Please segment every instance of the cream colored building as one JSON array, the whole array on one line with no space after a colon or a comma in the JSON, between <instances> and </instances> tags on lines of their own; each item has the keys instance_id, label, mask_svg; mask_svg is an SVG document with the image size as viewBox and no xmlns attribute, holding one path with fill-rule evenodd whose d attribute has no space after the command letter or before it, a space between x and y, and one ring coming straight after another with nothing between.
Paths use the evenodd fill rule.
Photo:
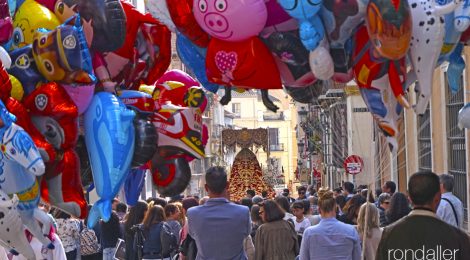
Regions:
<instances>
[{"instance_id":1,"label":"cream colored building","mask_svg":"<svg viewBox=\"0 0 470 260\"><path fill-rule=\"evenodd\" d=\"M263 168L267 168L268 164L275 166L275 170L284 175L284 182L292 191L296 186L297 181L294 174L297 167L297 140L296 136L297 112L294 103L292 103L290 97L281 90L270 90L269 93L272 98L280 109L275 113L268 111L262 102L260 94L255 91L247 91L243 93L232 92L232 99L225 109L230 111L235 114L234 123L234 127L239 129L244 128L254 129L257 128L267 128L269 133L269 161L268 158L268 153L261 148L254 151L259 161Z\"/></svg>"}]
</instances>

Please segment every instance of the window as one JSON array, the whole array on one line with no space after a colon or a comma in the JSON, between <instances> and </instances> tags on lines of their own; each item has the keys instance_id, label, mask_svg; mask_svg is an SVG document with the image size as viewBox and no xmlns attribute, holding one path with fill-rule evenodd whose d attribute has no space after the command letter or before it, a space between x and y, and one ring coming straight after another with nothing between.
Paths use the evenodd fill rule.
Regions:
<instances>
[{"instance_id":1,"label":"window","mask_svg":"<svg viewBox=\"0 0 470 260\"><path fill-rule=\"evenodd\" d=\"M432 155L431 132L430 111L430 107L428 103L428 106L424 114L420 116L418 115L417 121L418 121L417 125L418 141L418 167L420 171L427 170L432 170Z\"/></svg>"},{"instance_id":2,"label":"window","mask_svg":"<svg viewBox=\"0 0 470 260\"><path fill-rule=\"evenodd\" d=\"M239 103L232 103L232 112L238 115L239 117L241 110L241 104Z\"/></svg>"},{"instance_id":3,"label":"window","mask_svg":"<svg viewBox=\"0 0 470 260\"><path fill-rule=\"evenodd\" d=\"M278 145L279 143L279 129L277 128L268 128L269 140L269 144L272 145Z\"/></svg>"},{"instance_id":4,"label":"window","mask_svg":"<svg viewBox=\"0 0 470 260\"><path fill-rule=\"evenodd\" d=\"M465 219L467 219L467 195L466 191L467 187L466 164L466 154L465 131L458 128L458 112L464 105L464 99L463 78L462 76L460 87L457 93L453 94L446 82L446 99L447 129L448 168L448 173L454 176L454 194L461 200L464 205Z\"/></svg>"}]
</instances>

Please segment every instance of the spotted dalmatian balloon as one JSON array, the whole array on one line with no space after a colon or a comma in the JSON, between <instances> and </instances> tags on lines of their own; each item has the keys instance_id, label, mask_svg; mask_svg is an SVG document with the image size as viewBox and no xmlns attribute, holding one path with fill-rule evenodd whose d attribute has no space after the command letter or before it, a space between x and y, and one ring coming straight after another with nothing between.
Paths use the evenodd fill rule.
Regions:
<instances>
[{"instance_id":1,"label":"spotted dalmatian balloon","mask_svg":"<svg viewBox=\"0 0 470 260\"><path fill-rule=\"evenodd\" d=\"M16 207L18 200L17 196L15 194L11 200L8 195L1 190L0 191L0 246L3 246L6 250L10 249L10 251L16 254L21 254L28 259L35 259L35 255L29 243L25 234L25 228Z\"/></svg>"}]
</instances>

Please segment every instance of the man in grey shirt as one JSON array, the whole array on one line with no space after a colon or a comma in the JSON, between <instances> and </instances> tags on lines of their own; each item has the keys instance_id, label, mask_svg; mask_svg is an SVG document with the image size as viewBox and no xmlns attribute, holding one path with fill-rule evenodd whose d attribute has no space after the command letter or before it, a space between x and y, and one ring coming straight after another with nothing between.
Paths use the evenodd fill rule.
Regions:
<instances>
[{"instance_id":1,"label":"man in grey shirt","mask_svg":"<svg viewBox=\"0 0 470 260\"><path fill-rule=\"evenodd\" d=\"M226 171L221 167L212 167L207 170L205 178L206 182L205 187L210 199L203 205L190 208L187 213L188 221L188 232L195 241L198 249L196 260L246 260L247 258L243 248L243 242L246 237L250 235L251 229L251 221L248 207L234 204L229 201L227 191L228 184Z\"/></svg>"},{"instance_id":2,"label":"man in grey shirt","mask_svg":"<svg viewBox=\"0 0 470 260\"><path fill-rule=\"evenodd\" d=\"M447 174L443 174L439 176L440 182L440 189L442 194L440 203L438 208L436 214L439 218L449 224L462 229L463 227L463 220L464 216L463 205L461 201L454 195L452 193L454 186L454 176Z\"/></svg>"}]
</instances>

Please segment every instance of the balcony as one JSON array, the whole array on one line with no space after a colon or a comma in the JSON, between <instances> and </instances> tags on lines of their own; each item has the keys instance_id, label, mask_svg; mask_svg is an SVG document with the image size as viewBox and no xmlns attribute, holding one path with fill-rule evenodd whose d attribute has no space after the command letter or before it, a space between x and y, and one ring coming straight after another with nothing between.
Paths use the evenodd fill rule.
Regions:
<instances>
[{"instance_id":1,"label":"balcony","mask_svg":"<svg viewBox=\"0 0 470 260\"><path fill-rule=\"evenodd\" d=\"M268 112L264 112L263 115L263 120L266 121L284 121L285 119L284 114L283 112L277 113Z\"/></svg>"},{"instance_id":2,"label":"balcony","mask_svg":"<svg viewBox=\"0 0 470 260\"><path fill-rule=\"evenodd\" d=\"M284 151L284 144L270 144L270 151Z\"/></svg>"}]
</instances>

